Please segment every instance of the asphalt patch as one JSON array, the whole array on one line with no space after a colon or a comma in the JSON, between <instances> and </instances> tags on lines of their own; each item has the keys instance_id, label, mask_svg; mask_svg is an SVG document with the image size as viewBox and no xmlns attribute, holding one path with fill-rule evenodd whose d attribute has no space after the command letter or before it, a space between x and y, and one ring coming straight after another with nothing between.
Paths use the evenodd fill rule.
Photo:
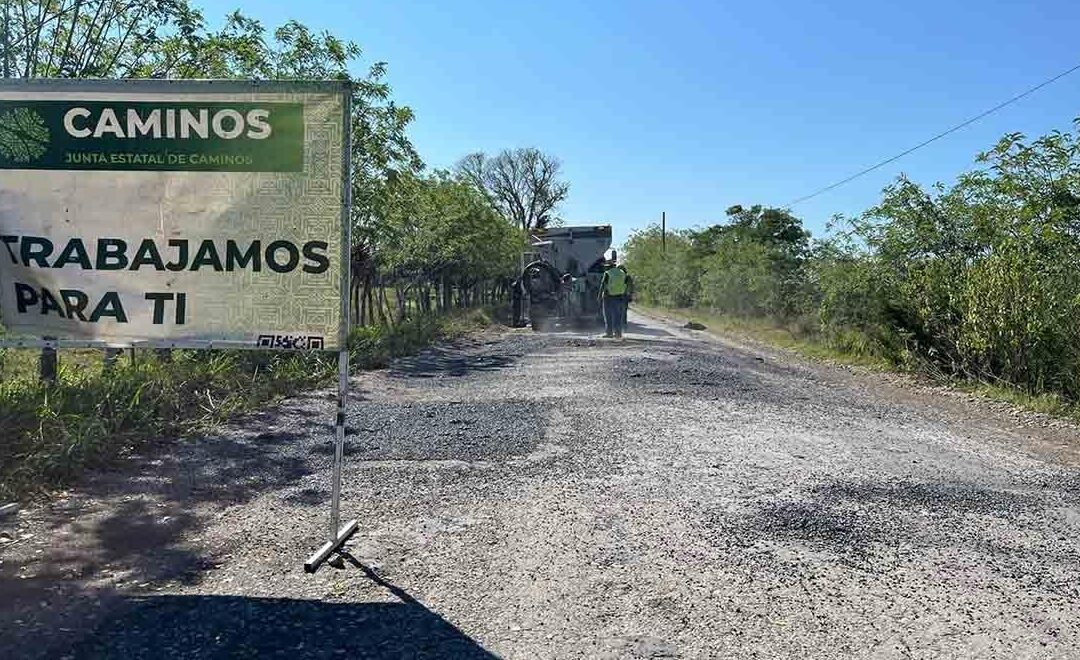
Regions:
<instances>
[{"instance_id":1,"label":"asphalt patch","mask_svg":"<svg viewBox=\"0 0 1080 660\"><path fill-rule=\"evenodd\" d=\"M832 555L842 563L870 570L881 567L882 558L894 564L902 554L910 556L937 551L949 554L960 552L983 556L999 575L1042 582L1044 587L1053 590L1063 573L1076 574L1080 556L1065 543L1058 543L1046 534L1046 511L1063 504L1057 493L990 488L961 483L879 482L836 481L807 488L800 498L761 503L757 510L734 524L718 516L716 532L740 541L738 545L747 548L763 541L775 547L803 546ZM1026 539L1023 543L1002 543L1001 538ZM1073 585L1065 590L1072 596L1077 589Z\"/></svg>"},{"instance_id":2,"label":"asphalt patch","mask_svg":"<svg viewBox=\"0 0 1080 660\"><path fill-rule=\"evenodd\" d=\"M399 404L367 403L350 407L347 422L357 429L356 436L350 438L351 454L361 460L428 460L497 461L527 454L535 449L543 439L546 407L535 402L508 401L495 403L411 403Z\"/></svg>"}]
</instances>

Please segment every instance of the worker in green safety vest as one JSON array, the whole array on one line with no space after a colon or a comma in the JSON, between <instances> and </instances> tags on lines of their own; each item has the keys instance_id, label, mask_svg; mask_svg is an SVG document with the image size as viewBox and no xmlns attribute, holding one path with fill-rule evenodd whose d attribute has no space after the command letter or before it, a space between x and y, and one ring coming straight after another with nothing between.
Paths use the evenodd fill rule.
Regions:
<instances>
[{"instance_id":1,"label":"worker in green safety vest","mask_svg":"<svg viewBox=\"0 0 1080 660\"><path fill-rule=\"evenodd\" d=\"M622 266L617 265L614 250L611 258L607 263L607 267L602 276L600 283L600 296L604 312L605 328L605 337L623 337L624 313L628 290L628 274Z\"/></svg>"}]
</instances>

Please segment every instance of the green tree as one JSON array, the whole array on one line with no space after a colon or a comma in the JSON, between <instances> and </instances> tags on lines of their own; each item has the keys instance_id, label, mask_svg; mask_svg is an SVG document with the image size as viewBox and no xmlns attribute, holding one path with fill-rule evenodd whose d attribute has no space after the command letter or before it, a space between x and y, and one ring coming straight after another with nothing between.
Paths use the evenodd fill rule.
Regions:
<instances>
[{"instance_id":1,"label":"green tree","mask_svg":"<svg viewBox=\"0 0 1080 660\"><path fill-rule=\"evenodd\" d=\"M1080 311L1080 152L1076 134L1056 132L1029 143L1019 134L1006 135L993 149L979 156L980 169L963 175L950 187L939 185L929 192L904 177L885 190L882 201L861 218L856 230L868 249L865 258L873 267L881 294L893 297L886 324L905 341L908 356L948 373L984 378L1001 379L1036 392L1053 391L1074 398L1080 395L1080 343L1074 319Z\"/></svg>"},{"instance_id":2,"label":"green tree","mask_svg":"<svg viewBox=\"0 0 1080 660\"><path fill-rule=\"evenodd\" d=\"M168 35L196 29L201 26L201 16L183 0L11 0L4 3L7 47L2 55L3 76L28 78L41 77L136 77L157 54L162 41Z\"/></svg>"},{"instance_id":3,"label":"green tree","mask_svg":"<svg viewBox=\"0 0 1080 660\"><path fill-rule=\"evenodd\" d=\"M766 316L783 307L783 292L780 278L773 268L773 259L767 246L757 241L747 240L741 241L731 237L718 243L714 251L700 261L702 272L698 297L699 304L727 313L743 316Z\"/></svg>"},{"instance_id":4,"label":"green tree","mask_svg":"<svg viewBox=\"0 0 1080 660\"><path fill-rule=\"evenodd\" d=\"M485 195L489 203L505 218L511 221L524 232L543 228L557 221L555 214L557 208L566 198L569 192L569 183L561 180L561 164L558 159L535 148L504 150L492 158L481 152L470 154L458 162L456 169L459 175L470 182Z\"/></svg>"},{"instance_id":5,"label":"green tree","mask_svg":"<svg viewBox=\"0 0 1080 660\"><path fill-rule=\"evenodd\" d=\"M635 298L645 303L671 307L689 307L698 303L698 281L700 277L700 267L693 253L692 231L669 231L664 242L659 225L652 225L631 235L623 249L623 257L629 271L634 278Z\"/></svg>"}]
</instances>

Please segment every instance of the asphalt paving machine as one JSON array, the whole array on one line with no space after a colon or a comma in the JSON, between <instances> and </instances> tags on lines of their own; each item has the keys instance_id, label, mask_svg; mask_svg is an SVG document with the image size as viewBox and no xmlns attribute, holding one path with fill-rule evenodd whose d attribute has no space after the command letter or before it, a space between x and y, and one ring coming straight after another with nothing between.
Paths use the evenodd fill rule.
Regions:
<instances>
[{"instance_id":1,"label":"asphalt paving machine","mask_svg":"<svg viewBox=\"0 0 1080 660\"><path fill-rule=\"evenodd\" d=\"M531 251L527 253L526 263L514 287L514 325L520 327L526 326L526 318L534 330L544 330L562 326L584 327L603 322L602 311L598 297L600 284L612 239L611 225L550 227L532 232Z\"/></svg>"}]
</instances>

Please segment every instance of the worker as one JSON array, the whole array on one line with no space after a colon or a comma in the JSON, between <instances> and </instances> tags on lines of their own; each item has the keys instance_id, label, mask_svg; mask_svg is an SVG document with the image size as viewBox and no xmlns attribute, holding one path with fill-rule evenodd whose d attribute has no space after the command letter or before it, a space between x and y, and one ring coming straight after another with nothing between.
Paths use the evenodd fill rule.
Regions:
<instances>
[{"instance_id":1,"label":"worker","mask_svg":"<svg viewBox=\"0 0 1080 660\"><path fill-rule=\"evenodd\" d=\"M605 337L623 337L624 309L626 304L627 282L627 274L625 270L617 265L614 251L612 251L612 257L608 262L600 282L600 296L604 313L605 327Z\"/></svg>"},{"instance_id":2,"label":"worker","mask_svg":"<svg viewBox=\"0 0 1080 660\"><path fill-rule=\"evenodd\" d=\"M622 325L624 329L628 326L628 309L633 300L634 290L634 282L633 278L628 272L624 264L620 264L618 267L622 269L626 274L626 288L625 301L622 307L623 312Z\"/></svg>"}]
</instances>

